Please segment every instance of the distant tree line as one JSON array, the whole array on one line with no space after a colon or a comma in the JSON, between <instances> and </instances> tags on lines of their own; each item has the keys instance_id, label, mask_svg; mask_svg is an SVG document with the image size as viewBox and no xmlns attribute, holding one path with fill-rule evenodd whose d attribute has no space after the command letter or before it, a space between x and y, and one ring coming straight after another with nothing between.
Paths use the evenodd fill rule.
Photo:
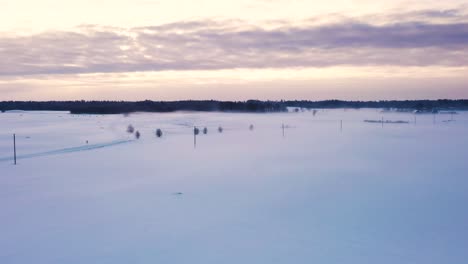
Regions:
<instances>
[{"instance_id":1,"label":"distant tree line","mask_svg":"<svg viewBox=\"0 0 468 264\"><path fill-rule=\"evenodd\" d=\"M196 101L192 100L182 101L150 101L148 100L144 101L133 102L125 101L43 101L39 102L33 101L6 101L0 102L0 111L15 110L69 111L75 114L115 114L137 112L162 112L185 111L211 111L234 112L277 112L286 111L286 106L280 102L251 100L245 101L218 101L210 100Z\"/></svg>"},{"instance_id":2,"label":"distant tree line","mask_svg":"<svg viewBox=\"0 0 468 264\"><path fill-rule=\"evenodd\" d=\"M192 100L180 101L139 101L135 102L123 101L85 101L6 101L0 102L0 109L2 112L10 110L21 110L30 111L34 110L51 111L69 111L75 114L116 114L136 112L162 112L185 111L210 111L233 112L279 112L286 111L288 107L296 107L310 109L335 108L388 108L420 110L447 109L468 110L468 100L413 100L399 101L395 100L391 101L345 101L337 100L315 101L261 101L257 100L239 101Z\"/></svg>"},{"instance_id":3,"label":"distant tree line","mask_svg":"<svg viewBox=\"0 0 468 264\"><path fill-rule=\"evenodd\" d=\"M415 110L438 110L447 109L468 110L468 99L453 100L445 99L441 99L437 100L397 100L365 101L349 101L335 100L313 101L280 101L290 107L296 107L312 109L317 108L317 109L338 108L387 108Z\"/></svg>"}]
</instances>

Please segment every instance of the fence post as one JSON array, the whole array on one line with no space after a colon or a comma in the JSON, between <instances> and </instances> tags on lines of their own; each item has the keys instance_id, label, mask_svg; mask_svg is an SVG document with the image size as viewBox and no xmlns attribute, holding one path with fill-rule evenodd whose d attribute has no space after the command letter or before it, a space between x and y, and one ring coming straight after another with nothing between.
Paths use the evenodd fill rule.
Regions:
<instances>
[{"instance_id":1,"label":"fence post","mask_svg":"<svg viewBox=\"0 0 468 264\"><path fill-rule=\"evenodd\" d=\"M16 136L17 135L13 134L14 152L14 165L18 164L17 163L16 152Z\"/></svg>"}]
</instances>

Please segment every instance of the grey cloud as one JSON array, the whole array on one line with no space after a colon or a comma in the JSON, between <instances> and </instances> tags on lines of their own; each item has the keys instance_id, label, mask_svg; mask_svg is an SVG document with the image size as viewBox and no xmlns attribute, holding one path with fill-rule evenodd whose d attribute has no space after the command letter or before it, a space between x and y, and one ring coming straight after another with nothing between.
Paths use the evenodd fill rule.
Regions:
<instances>
[{"instance_id":1,"label":"grey cloud","mask_svg":"<svg viewBox=\"0 0 468 264\"><path fill-rule=\"evenodd\" d=\"M452 66L468 66L468 24L462 21L446 23L407 22L379 25L347 20L340 23L321 25L290 26L286 23L281 23L275 27L265 28L236 21L192 21L129 29L105 28L94 26L82 27L78 32L50 32L24 37L6 36L0 38L0 75L60 74L69 73L120 72L145 71L247 68L317 67L340 65L386 65L419 66L437 65ZM421 12L425 16L453 17L459 14L453 11L440 12L427 10Z\"/></svg>"},{"instance_id":2,"label":"grey cloud","mask_svg":"<svg viewBox=\"0 0 468 264\"><path fill-rule=\"evenodd\" d=\"M251 49L270 49L280 51L284 49L297 50L311 48L344 48L363 47L386 48L414 48L435 47L448 48L468 45L468 23L452 24L436 24L408 23L383 26L374 26L369 24L355 23L324 25L318 27L290 28L273 30L255 29L249 29L236 31L210 30L201 29L189 34L177 34L173 32L159 31L149 34L141 33L138 38L148 45L157 44L178 43L182 45L206 45L226 50Z\"/></svg>"}]
</instances>

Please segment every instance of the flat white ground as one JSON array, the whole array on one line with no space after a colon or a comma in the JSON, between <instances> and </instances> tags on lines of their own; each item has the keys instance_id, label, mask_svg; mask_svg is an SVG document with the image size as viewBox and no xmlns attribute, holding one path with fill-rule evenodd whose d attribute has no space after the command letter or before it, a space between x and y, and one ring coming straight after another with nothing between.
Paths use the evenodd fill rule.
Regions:
<instances>
[{"instance_id":1,"label":"flat white ground","mask_svg":"<svg viewBox=\"0 0 468 264\"><path fill-rule=\"evenodd\" d=\"M408 113L382 113L378 110L341 110L319 111L314 117L312 112L271 114L188 113L113 115L73 115L55 112L20 112L0 113L0 263L228 263L390 263L464 263L468 258L468 113L455 114L453 122L442 122L452 118L447 114L434 115L415 115ZM193 144L193 125L209 128L208 135L198 135L196 150ZM385 120L407 120L409 124L364 123L365 119L380 120L383 116ZM12 158L12 133L17 134L18 165L14 166ZM129 123L142 133L141 139L137 140L125 131ZM160 127L164 134L162 138L155 138L154 131ZM283 122L287 127L283 138L281 126ZM219 125L224 126L223 134L216 132ZM253 131L248 130L251 123L255 126ZM344 126L340 132L340 119Z\"/></svg>"}]
</instances>

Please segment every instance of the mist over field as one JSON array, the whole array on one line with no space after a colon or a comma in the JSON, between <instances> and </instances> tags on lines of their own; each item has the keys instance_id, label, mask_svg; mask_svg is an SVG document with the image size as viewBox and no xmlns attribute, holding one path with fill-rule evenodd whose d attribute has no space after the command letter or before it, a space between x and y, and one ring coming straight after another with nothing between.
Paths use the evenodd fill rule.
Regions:
<instances>
[{"instance_id":1,"label":"mist over field","mask_svg":"<svg viewBox=\"0 0 468 264\"><path fill-rule=\"evenodd\" d=\"M468 198L468 162L468 112L428 114L418 114L367 109L355 110L326 110L260 114L203 112L137 113L126 115L76 115L65 112L40 112L8 111L0 114L0 258L1 264L20 263L370 263L463 263L468 257L468 212L465 208ZM13 133L16 133L17 165L13 165ZM193 126L200 129L194 146ZM135 128L133 133L127 133L129 124ZM158 128L163 132L160 138L155 133ZM135 136L136 130L142 135L138 140Z\"/></svg>"}]
</instances>

